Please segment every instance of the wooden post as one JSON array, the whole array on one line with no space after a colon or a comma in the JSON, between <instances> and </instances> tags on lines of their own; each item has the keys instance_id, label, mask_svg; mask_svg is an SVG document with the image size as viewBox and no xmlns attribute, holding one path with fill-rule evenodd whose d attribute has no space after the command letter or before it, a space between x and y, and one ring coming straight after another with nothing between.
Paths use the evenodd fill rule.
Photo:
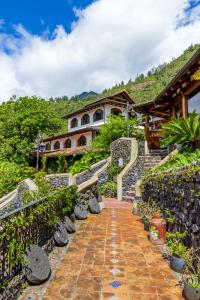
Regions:
<instances>
[{"instance_id":1,"label":"wooden post","mask_svg":"<svg viewBox=\"0 0 200 300\"><path fill-rule=\"evenodd\" d=\"M188 107L187 98L183 93L182 96L182 116L184 119L188 117Z\"/></svg>"},{"instance_id":2,"label":"wooden post","mask_svg":"<svg viewBox=\"0 0 200 300\"><path fill-rule=\"evenodd\" d=\"M146 145L146 146L144 147L148 149L145 149L145 154L148 154L149 152L149 116L148 113L145 117L145 123L144 127L145 126L144 128Z\"/></svg>"},{"instance_id":3,"label":"wooden post","mask_svg":"<svg viewBox=\"0 0 200 300\"><path fill-rule=\"evenodd\" d=\"M176 116L176 112L175 105L173 102L172 106L171 115L172 118L175 118Z\"/></svg>"}]
</instances>

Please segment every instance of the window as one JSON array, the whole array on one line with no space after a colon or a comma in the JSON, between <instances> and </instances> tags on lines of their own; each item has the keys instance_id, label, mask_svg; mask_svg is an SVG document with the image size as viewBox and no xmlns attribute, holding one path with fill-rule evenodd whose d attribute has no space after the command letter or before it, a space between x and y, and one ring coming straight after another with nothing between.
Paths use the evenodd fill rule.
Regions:
<instances>
[{"instance_id":1,"label":"window","mask_svg":"<svg viewBox=\"0 0 200 300\"><path fill-rule=\"evenodd\" d=\"M111 114L114 115L118 116L119 115L123 112L119 109L117 108L112 108L111 110Z\"/></svg>"},{"instance_id":2,"label":"window","mask_svg":"<svg viewBox=\"0 0 200 300\"><path fill-rule=\"evenodd\" d=\"M71 126L69 127L74 128L78 126L78 122L77 118L73 118L71 121Z\"/></svg>"},{"instance_id":3,"label":"window","mask_svg":"<svg viewBox=\"0 0 200 300\"><path fill-rule=\"evenodd\" d=\"M87 142L86 137L83 135L78 139L77 146L85 146Z\"/></svg>"},{"instance_id":4,"label":"window","mask_svg":"<svg viewBox=\"0 0 200 300\"><path fill-rule=\"evenodd\" d=\"M99 121L103 119L103 110L99 109L94 113L93 117L93 121L95 122Z\"/></svg>"},{"instance_id":5,"label":"window","mask_svg":"<svg viewBox=\"0 0 200 300\"><path fill-rule=\"evenodd\" d=\"M54 150L56 150L60 149L60 142L58 141L56 141L54 145Z\"/></svg>"},{"instance_id":6,"label":"window","mask_svg":"<svg viewBox=\"0 0 200 300\"><path fill-rule=\"evenodd\" d=\"M90 118L88 114L84 114L81 119L81 125L89 124L90 122Z\"/></svg>"},{"instance_id":7,"label":"window","mask_svg":"<svg viewBox=\"0 0 200 300\"><path fill-rule=\"evenodd\" d=\"M67 139L64 144L64 147L67 148L71 148L71 140L69 139Z\"/></svg>"},{"instance_id":8,"label":"window","mask_svg":"<svg viewBox=\"0 0 200 300\"><path fill-rule=\"evenodd\" d=\"M190 113L194 111L194 110L198 113L200 114L200 92L198 93L194 96L189 99L188 102L188 112Z\"/></svg>"},{"instance_id":9,"label":"window","mask_svg":"<svg viewBox=\"0 0 200 300\"><path fill-rule=\"evenodd\" d=\"M45 148L47 152L48 151L49 151L51 147L50 148L50 143L47 143Z\"/></svg>"}]
</instances>

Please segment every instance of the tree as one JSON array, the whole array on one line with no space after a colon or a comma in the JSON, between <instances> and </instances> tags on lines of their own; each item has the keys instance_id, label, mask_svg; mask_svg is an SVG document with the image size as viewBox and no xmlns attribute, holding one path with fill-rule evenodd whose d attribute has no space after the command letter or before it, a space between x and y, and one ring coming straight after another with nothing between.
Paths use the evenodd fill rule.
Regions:
<instances>
[{"instance_id":1,"label":"tree","mask_svg":"<svg viewBox=\"0 0 200 300\"><path fill-rule=\"evenodd\" d=\"M189 144L191 146L195 148L199 146L200 142L200 115L194 112L192 113L191 113L187 119L174 119L169 123L162 126L164 130L164 136L165 136L162 140L162 142L163 146L167 146L177 144L185 145Z\"/></svg>"},{"instance_id":2,"label":"tree","mask_svg":"<svg viewBox=\"0 0 200 300\"><path fill-rule=\"evenodd\" d=\"M138 133L137 127L140 121L136 118L127 119L121 116L116 116L110 115L112 116L109 116L107 121L100 129L99 135L97 135L92 144L93 148L97 148L102 149L108 151L110 147L110 144L115 140L122 137L126 137L133 136L133 132L137 137Z\"/></svg>"},{"instance_id":3,"label":"tree","mask_svg":"<svg viewBox=\"0 0 200 300\"><path fill-rule=\"evenodd\" d=\"M0 157L9 161L13 161L20 164L27 164L29 152L33 149L36 138L39 133L41 133L44 135L51 135L59 130L61 126L61 121L53 109L49 102L48 102L43 99L35 97L21 97L18 99L12 99L5 103L0 106L0 140L1 144L0 151Z\"/></svg>"}]
</instances>

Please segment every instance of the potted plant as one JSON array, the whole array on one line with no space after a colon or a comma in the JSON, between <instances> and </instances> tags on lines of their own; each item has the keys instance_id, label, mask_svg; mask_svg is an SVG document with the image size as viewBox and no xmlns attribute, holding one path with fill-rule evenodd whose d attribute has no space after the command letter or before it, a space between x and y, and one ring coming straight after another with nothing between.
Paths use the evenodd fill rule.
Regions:
<instances>
[{"instance_id":1,"label":"potted plant","mask_svg":"<svg viewBox=\"0 0 200 300\"><path fill-rule=\"evenodd\" d=\"M148 215L144 216L143 216L141 220L144 226L144 230L147 231L149 231L150 225L150 216L146 216Z\"/></svg>"},{"instance_id":2,"label":"potted plant","mask_svg":"<svg viewBox=\"0 0 200 300\"><path fill-rule=\"evenodd\" d=\"M171 232L174 231L175 223L175 218L172 214L169 209L165 209L164 212L164 216L167 223L167 230Z\"/></svg>"},{"instance_id":3,"label":"potted plant","mask_svg":"<svg viewBox=\"0 0 200 300\"><path fill-rule=\"evenodd\" d=\"M200 253L200 249L199 249L195 251L194 249L190 249L187 256L186 257L186 264L185 271L183 275L183 279L184 285L183 293L184 297L188 300L199 300L200 298Z\"/></svg>"},{"instance_id":4,"label":"potted plant","mask_svg":"<svg viewBox=\"0 0 200 300\"><path fill-rule=\"evenodd\" d=\"M159 234L157 229L155 228L157 227L151 226L150 227L150 231L149 229L150 233L149 231L149 237L150 241L155 241L159 239Z\"/></svg>"},{"instance_id":5,"label":"potted plant","mask_svg":"<svg viewBox=\"0 0 200 300\"><path fill-rule=\"evenodd\" d=\"M169 258L170 266L175 272L182 273L184 272L185 264L186 266L185 258L187 254L188 249L187 248L182 242L182 240L186 237L187 233L187 231L181 233L177 231L174 233L167 232L166 236L167 240L167 244L169 251L168 260Z\"/></svg>"}]
</instances>

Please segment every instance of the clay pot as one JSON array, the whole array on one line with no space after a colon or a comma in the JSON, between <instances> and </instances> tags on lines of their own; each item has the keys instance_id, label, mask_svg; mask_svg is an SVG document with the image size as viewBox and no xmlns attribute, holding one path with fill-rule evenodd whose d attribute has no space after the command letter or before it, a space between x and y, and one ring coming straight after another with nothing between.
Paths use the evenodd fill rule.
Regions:
<instances>
[{"instance_id":1,"label":"clay pot","mask_svg":"<svg viewBox=\"0 0 200 300\"><path fill-rule=\"evenodd\" d=\"M151 226L155 227L158 232L160 244L165 243L166 239L166 223L164 219L162 218L160 214L155 214L157 215L153 215L151 222Z\"/></svg>"}]
</instances>

